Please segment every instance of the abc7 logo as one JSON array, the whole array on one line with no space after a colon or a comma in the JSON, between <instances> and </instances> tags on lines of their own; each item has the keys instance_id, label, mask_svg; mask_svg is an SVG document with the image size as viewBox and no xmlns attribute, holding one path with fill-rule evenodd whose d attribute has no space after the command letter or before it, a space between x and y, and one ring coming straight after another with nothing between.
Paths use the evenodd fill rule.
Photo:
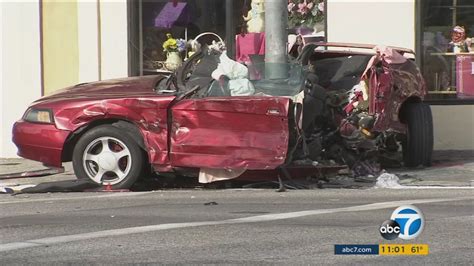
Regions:
<instances>
[{"instance_id":1,"label":"abc7 logo","mask_svg":"<svg viewBox=\"0 0 474 266\"><path fill-rule=\"evenodd\" d=\"M396 237L406 240L410 240L415 238L420 235L423 229L424 225L424 218L422 212L417 207L410 205L406 205L397 208L392 214L390 219L383 222L379 230L382 237L388 240L392 240L398 238Z\"/></svg>"}]
</instances>

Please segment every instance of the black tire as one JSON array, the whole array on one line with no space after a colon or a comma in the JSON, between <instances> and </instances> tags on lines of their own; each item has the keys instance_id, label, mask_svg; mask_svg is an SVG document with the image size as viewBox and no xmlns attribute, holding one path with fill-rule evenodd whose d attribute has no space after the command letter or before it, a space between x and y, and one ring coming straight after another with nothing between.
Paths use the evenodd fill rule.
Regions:
<instances>
[{"instance_id":1,"label":"black tire","mask_svg":"<svg viewBox=\"0 0 474 266\"><path fill-rule=\"evenodd\" d=\"M146 161L144 152L134 140L125 132L111 125L101 125L90 130L81 137L74 148L72 160L74 171L78 179L88 179L95 183L104 185L110 183L114 189L128 189L137 181L144 169ZM104 143L107 143L108 150L104 149ZM111 170L106 169L115 167ZM90 156L91 160L87 160ZM94 172L96 174L94 179Z\"/></svg>"},{"instance_id":2,"label":"black tire","mask_svg":"<svg viewBox=\"0 0 474 266\"><path fill-rule=\"evenodd\" d=\"M408 167L427 166L431 166L431 160L433 148L433 121L430 106L424 103L409 103L404 107L403 118L404 121L407 125L407 133L406 138L403 144L403 153L404 165Z\"/></svg>"}]
</instances>

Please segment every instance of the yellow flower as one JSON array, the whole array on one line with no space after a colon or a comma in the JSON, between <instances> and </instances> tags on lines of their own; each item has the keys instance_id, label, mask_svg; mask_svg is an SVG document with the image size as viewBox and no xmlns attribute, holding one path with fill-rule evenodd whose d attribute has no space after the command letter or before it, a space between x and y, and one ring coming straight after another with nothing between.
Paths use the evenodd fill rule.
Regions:
<instances>
[{"instance_id":1,"label":"yellow flower","mask_svg":"<svg viewBox=\"0 0 474 266\"><path fill-rule=\"evenodd\" d=\"M167 34L166 35L168 39L163 43L164 52L165 51L172 51L177 49L177 40L173 38L171 34L169 33Z\"/></svg>"}]
</instances>

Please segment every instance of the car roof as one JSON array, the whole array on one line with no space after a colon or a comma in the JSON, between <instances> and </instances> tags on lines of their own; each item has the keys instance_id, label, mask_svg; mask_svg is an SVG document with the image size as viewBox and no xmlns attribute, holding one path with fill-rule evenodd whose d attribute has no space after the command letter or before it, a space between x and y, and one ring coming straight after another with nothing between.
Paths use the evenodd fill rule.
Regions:
<instances>
[{"instance_id":1,"label":"car roof","mask_svg":"<svg viewBox=\"0 0 474 266\"><path fill-rule=\"evenodd\" d=\"M382 45L366 44L349 43L331 42L313 42L309 41L311 42L305 42L305 45L312 44L318 45L319 47L334 48L346 48L348 49L344 49L330 50L333 51L340 51L354 53L360 53L375 54L374 48ZM407 48L392 46L385 46L387 47L397 51L398 52L402 54L408 53L413 54L415 54L413 50ZM352 50L357 48L357 51ZM324 50L319 50L322 51ZM365 51L362 50L367 50Z\"/></svg>"}]
</instances>

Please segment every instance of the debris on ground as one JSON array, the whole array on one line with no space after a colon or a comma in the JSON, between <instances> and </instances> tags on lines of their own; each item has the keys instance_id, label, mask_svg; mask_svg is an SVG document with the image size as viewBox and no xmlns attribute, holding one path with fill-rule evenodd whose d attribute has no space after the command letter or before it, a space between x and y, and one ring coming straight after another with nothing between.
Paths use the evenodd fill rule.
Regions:
<instances>
[{"instance_id":1,"label":"debris on ground","mask_svg":"<svg viewBox=\"0 0 474 266\"><path fill-rule=\"evenodd\" d=\"M31 193L37 193L60 192L78 192L91 191L94 189L100 189L101 186L91 181L80 179L76 180L68 180L62 181L46 182L35 185L12 186L8 186L0 187L0 192L16 195L16 194Z\"/></svg>"},{"instance_id":2,"label":"debris on ground","mask_svg":"<svg viewBox=\"0 0 474 266\"><path fill-rule=\"evenodd\" d=\"M400 180L396 175L388 173L382 173L377 179L375 185L376 188L399 188L403 187L400 183L399 184Z\"/></svg>"},{"instance_id":3,"label":"debris on ground","mask_svg":"<svg viewBox=\"0 0 474 266\"><path fill-rule=\"evenodd\" d=\"M378 176L381 172L382 170L380 165L377 161L373 160L366 160L362 161L359 161L354 164L351 170L354 178L368 176Z\"/></svg>"},{"instance_id":4,"label":"debris on ground","mask_svg":"<svg viewBox=\"0 0 474 266\"><path fill-rule=\"evenodd\" d=\"M48 169L44 169L32 171L19 172L15 173L0 174L0 180L14 179L23 178L39 177L57 174L62 173L64 172L64 168L46 168Z\"/></svg>"},{"instance_id":5,"label":"debris on ground","mask_svg":"<svg viewBox=\"0 0 474 266\"><path fill-rule=\"evenodd\" d=\"M17 184L13 184L15 185L1 186L0 187L0 194L8 194L21 193L21 190L27 188L36 186L32 184L22 184L24 185Z\"/></svg>"}]
</instances>

